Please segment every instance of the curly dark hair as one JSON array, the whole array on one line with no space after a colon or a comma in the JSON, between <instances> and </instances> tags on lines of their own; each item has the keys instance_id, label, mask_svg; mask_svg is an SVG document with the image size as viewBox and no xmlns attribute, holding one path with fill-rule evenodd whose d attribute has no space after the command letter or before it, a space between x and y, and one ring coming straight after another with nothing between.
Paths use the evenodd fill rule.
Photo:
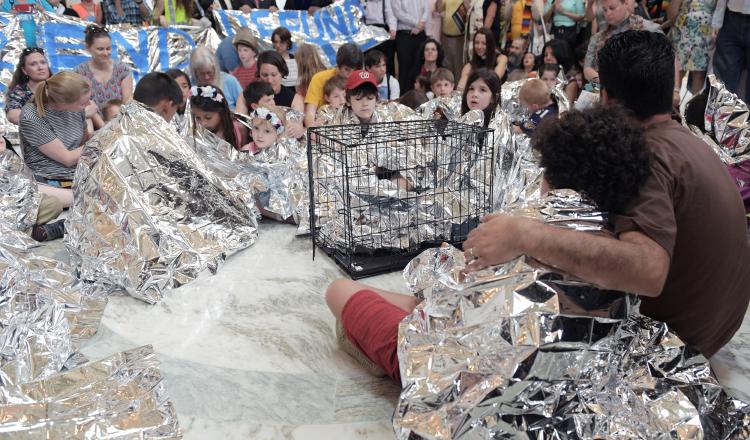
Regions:
<instances>
[{"instance_id":1,"label":"curly dark hair","mask_svg":"<svg viewBox=\"0 0 750 440\"><path fill-rule=\"evenodd\" d=\"M604 107L597 106L583 111L570 111L559 119L544 121L537 130L533 139L533 148L541 154L540 164L545 170L545 178L552 188L575 190L591 199L602 209L614 213L620 212L631 199L636 196L650 173L651 154L646 145L642 129L632 115L622 108L612 106Z\"/></svg>"}]
</instances>

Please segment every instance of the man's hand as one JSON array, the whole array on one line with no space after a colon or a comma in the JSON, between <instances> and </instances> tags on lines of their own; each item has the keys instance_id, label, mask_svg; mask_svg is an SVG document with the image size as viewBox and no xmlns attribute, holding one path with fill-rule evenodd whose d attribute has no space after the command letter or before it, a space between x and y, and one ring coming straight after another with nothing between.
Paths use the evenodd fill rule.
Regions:
<instances>
[{"instance_id":1,"label":"man's hand","mask_svg":"<svg viewBox=\"0 0 750 440\"><path fill-rule=\"evenodd\" d=\"M305 131L304 127L299 123L293 122L289 122L286 127L285 132L286 137L294 139L300 138L304 135Z\"/></svg>"},{"instance_id":2,"label":"man's hand","mask_svg":"<svg viewBox=\"0 0 750 440\"><path fill-rule=\"evenodd\" d=\"M711 28L711 36L710 45L712 48L715 47L716 42L720 28Z\"/></svg>"},{"instance_id":3,"label":"man's hand","mask_svg":"<svg viewBox=\"0 0 750 440\"><path fill-rule=\"evenodd\" d=\"M389 33L390 40L394 40L396 37L396 30L390 30Z\"/></svg>"},{"instance_id":4,"label":"man's hand","mask_svg":"<svg viewBox=\"0 0 750 440\"><path fill-rule=\"evenodd\" d=\"M411 33L414 35L416 35L420 33L424 30L425 26L425 24L423 21L419 21L413 29L412 27Z\"/></svg>"},{"instance_id":5,"label":"man's hand","mask_svg":"<svg viewBox=\"0 0 750 440\"><path fill-rule=\"evenodd\" d=\"M242 5L239 10L244 13L247 14L251 12L251 7L248 5Z\"/></svg>"},{"instance_id":6,"label":"man's hand","mask_svg":"<svg viewBox=\"0 0 750 440\"><path fill-rule=\"evenodd\" d=\"M467 239L463 244L464 253L468 263L467 268L472 272L490 266L501 264L511 260L523 254L523 241L525 234L525 228L530 225L533 220L501 214L491 214L481 219L482 223L470 233Z\"/></svg>"}]
</instances>

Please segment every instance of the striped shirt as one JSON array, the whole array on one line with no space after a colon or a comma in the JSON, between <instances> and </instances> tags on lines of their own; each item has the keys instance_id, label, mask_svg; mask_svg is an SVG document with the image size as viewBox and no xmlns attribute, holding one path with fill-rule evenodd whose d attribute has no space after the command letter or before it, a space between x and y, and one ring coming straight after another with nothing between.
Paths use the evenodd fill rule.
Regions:
<instances>
[{"instance_id":1,"label":"striped shirt","mask_svg":"<svg viewBox=\"0 0 750 440\"><path fill-rule=\"evenodd\" d=\"M39 115L33 101L25 105L22 110L19 126L19 133L25 161L36 177L48 179L72 180L77 166L68 167L48 157L39 150L39 146L47 144L58 138L68 150L74 150L80 146L84 136L86 127L85 112L76 112L60 111L45 109L45 118Z\"/></svg>"}]
</instances>

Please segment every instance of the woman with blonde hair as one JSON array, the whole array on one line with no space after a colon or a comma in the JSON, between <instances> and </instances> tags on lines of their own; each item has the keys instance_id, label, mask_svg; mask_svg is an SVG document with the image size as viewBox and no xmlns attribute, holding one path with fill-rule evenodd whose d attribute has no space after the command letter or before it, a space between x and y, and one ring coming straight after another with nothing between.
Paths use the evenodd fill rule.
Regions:
<instances>
[{"instance_id":1,"label":"woman with blonde hair","mask_svg":"<svg viewBox=\"0 0 750 440\"><path fill-rule=\"evenodd\" d=\"M190 57L189 68L191 79L193 84L199 86L206 86L211 85L222 90L229 106L231 110L234 110L238 99L242 92L242 88L238 80L233 76L225 72L220 71L218 61L213 52L207 47L202 45L195 48Z\"/></svg>"},{"instance_id":2,"label":"woman with blonde hair","mask_svg":"<svg viewBox=\"0 0 750 440\"><path fill-rule=\"evenodd\" d=\"M312 79L315 74L326 69L326 67L317 50L314 46L306 43L301 43L298 47L295 55L297 64L298 82L296 93L304 97L307 93L307 89Z\"/></svg>"},{"instance_id":3,"label":"woman with blonde hair","mask_svg":"<svg viewBox=\"0 0 750 440\"><path fill-rule=\"evenodd\" d=\"M75 170L82 152L82 144L89 138L85 120L97 112L97 107L91 100L91 85L82 75L69 71L62 71L41 82L37 85L33 100L23 106L19 127L19 133L25 161L34 174L41 192L58 198L66 208L72 204L73 196L71 188Z\"/></svg>"}]
</instances>

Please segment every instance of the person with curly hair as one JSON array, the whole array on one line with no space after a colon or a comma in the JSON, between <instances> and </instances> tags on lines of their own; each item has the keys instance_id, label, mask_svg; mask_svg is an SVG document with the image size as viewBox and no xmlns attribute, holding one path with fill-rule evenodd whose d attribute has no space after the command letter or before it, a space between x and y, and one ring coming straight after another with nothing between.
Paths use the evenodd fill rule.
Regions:
<instances>
[{"instance_id":1,"label":"person with curly hair","mask_svg":"<svg viewBox=\"0 0 750 440\"><path fill-rule=\"evenodd\" d=\"M709 358L730 340L741 324L750 301L750 254L743 203L737 188L720 159L707 144L671 118L675 54L669 39L661 33L630 30L610 36L597 54L603 106L622 105L638 122L652 158L647 177L636 197L614 197L606 187L590 187L584 192L610 209L610 219L616 239L594 236L579 231L564 231L535 221L496 214L489 217L470 234L464 245L468 255L476 256L469 267L477 269L505 262L522 254L526 254L586 281L607 289L636 293L641 296L640 313L668 324L684 342ZM577 179L623 180L633 176L619 164L603 167L597 164L612 153L600 147L589 153L580 151L593 139L581 137L581 132L591 134L592 130L581 123L577 128L553 133L555 146L544 149L567 148L559 154L570 154L563 164L553 164L543 158L543 166L560 167L547 176L553 186L575 183ZM609 137L623 121L613 118L605 128ZM631 137L616 136L617 142L629 143Z\"/></svg>"},{"instance_id":2,"label":"person with curly hair","mask_svg":"<svg viewBox=\"0 0 750 440\"><path fill-rule=\"evenodd\" d=\"M596 106L582 111L571 110L558 120L546 120L539 124L531 145L540 154L540 165L544 170L544 182L549 189L574 189L595 202L600 209L610 212L621 212L632 198L636 196L649 175L650 154L646 145L643 130L627 111L617 106L603 107Z\"/></svg>"}]
</instances>

